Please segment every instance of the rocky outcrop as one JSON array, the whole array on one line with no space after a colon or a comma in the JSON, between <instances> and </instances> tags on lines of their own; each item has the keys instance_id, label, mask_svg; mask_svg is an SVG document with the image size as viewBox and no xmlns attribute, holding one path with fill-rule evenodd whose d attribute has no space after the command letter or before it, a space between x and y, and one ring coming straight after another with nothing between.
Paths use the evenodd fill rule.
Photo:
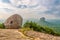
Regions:
<instances>
[{"instance_id":1,"label":"rocky outcrop","mask_svg":"<svg viewBox=\"0 0 60 40\"><path fill-rule=\"evenodd\" d=\"M15 14L11 16L4 22L5 28L10 29L17 29L21 27L22 25L22 20L23 20L21 16L17 14Z\"/></svg>"},{"instance_id":2,"label":"rocky outcrop","mask_svg":"<svg viewBox=\"0 0 60 40\"><path fill-rule=\"evenodd\" d=\"M32 30L28 31L24 31L24 33L23 34L31 38L33 38L33 40L60 40L60 36L56 36L45 33L34 31L30 31Z\"/></svg>"},{"instance_id":3,"label":"rocky outcrop","mask_svg":"<svg viewBox=\"0 0 60 40\"><path fill-rule=\"evenodd\" d=\"M45 17L41 17L40 20L41 21L45 21Z\"/></svg>"},{"instance_id":4,"label":"rocky outcrop","mask_svg":"<svg viewBox=\"0 0 60 40\"><path fill-rule=\"evenodd\" d=\"M16 29L0 29L0 40L60 40L60 36L54 36L49 34L38 32L30 30L31 31L24 31L24 33L22 33L19 29L19 31Z\"/></svg>"}]
</instances>

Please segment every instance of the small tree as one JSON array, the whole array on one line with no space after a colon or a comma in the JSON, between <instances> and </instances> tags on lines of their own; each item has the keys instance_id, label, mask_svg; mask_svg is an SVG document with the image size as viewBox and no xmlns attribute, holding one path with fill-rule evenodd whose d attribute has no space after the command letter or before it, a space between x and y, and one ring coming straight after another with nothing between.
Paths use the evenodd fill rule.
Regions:
<instances>
[{"instance_id":1,"label":"small tree","mask_svg":"<svg viewBox=\"0 0 60 40\"><path fill-rule=\"evenodd\" d=\"M3 28L1 29L5 28L4 24L2 24L4 23L0 24L0 28Z\"/></svg>"}]
</instances>

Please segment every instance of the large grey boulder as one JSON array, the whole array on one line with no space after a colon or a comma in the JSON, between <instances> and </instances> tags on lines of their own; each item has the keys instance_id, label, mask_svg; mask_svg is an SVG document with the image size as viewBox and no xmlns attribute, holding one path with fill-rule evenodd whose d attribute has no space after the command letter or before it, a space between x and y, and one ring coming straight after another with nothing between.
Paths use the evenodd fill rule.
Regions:
<instances>
[{"instance_id":1,"label":"large grey boulder","mask_svg":"<svg viewBox=\"0 0 60 40\"><path fill-rule=\"evenodd\" d=\"M21 16L17 14L13 14L15 15L10 16L4 23L5 28L10 29L17 29L21 27L22 25L22 20L23 20Z\"/></svg>"}]
</instances>

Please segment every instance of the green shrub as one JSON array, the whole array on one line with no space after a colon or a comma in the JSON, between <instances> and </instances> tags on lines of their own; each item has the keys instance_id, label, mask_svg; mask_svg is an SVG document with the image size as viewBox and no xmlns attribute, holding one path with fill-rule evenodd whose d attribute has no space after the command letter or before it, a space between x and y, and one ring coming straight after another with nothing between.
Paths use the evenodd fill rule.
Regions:
<instances>
[{"instance_id":1,"label":"green shrub","mask_svg":"<svg viewBox=\"0 0 60 40\"><path fill-rule=\"evenodd\" d=\"M27 21L24 25L24 27L27 27L28 29L28 27L36 31L48 33L54 35L60 35L60 34L54 32L52 28L50 28L47 26L43 26L43 27L34 22L30 21L32 22Z\"/></svg>"},{"instance_id":2,"label":"green shrub","mask_svg":"<svg viewBox=\"0 0 60 40\"><path fill-rule=\"evenodd\" d=\"M47 33L54 35L56 33L53 31L54 30L48 27L43 27L44 31Z\"/></svg>"},{"instance_id":3,"label":"green shrub","mask_svg":"<svg viewBox=\"0 0 60 40\"><path fill-rule=\"evenodd\" d=\"M4 24L2 24L4 23L0 24L0 28L3 28L1 29L5 28Z\"/></svg>"}]
</instances>

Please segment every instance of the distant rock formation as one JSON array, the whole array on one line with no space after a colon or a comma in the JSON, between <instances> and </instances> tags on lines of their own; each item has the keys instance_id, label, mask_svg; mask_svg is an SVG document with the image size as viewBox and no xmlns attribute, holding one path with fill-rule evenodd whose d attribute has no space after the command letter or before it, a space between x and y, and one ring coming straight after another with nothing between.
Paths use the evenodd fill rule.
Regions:
<instances>
[{"instance_id":1,"label":"distant rock formation","mask_svg":"<svg viewBox=\"0 0 60 40\"><path fill-rule=\"evenodd\" d=\"M41 21L45 21L45 17L41 17L40 20Z\"/></svg>"},{"instance_id":2,"label":"distant rock formation","mask_svg":"<svg viewBox=\"0 0 60 40\"><path fill-rule=\"evenodd\" d=\"M22 25L22 20L23 20L21 16L17 14L15 14L11 16L4 22L5 28L10 29L17 29L21 27Z\"/></svg>"}]
</instances>

